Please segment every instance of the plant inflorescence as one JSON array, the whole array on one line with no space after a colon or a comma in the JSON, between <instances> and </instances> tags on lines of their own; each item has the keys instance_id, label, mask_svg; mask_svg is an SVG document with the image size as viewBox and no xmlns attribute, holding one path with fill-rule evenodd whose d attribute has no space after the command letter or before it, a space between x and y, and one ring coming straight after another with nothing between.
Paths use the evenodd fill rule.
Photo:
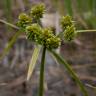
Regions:
<instances>
[{"instance_id":1,"label":"plant inflorescence","mask_svg":"<svg viewBox=\"0 0 96 96\"><path fill-rule=\"evenodd\" d=\"M42 18L45 11L45 7L44 4L40 4L38 5L37 5L31 8L31 10L29 14L30 15L24 14L26 13L21 13L19 16L19 21L17 23L18 27L19 27L25 31L23 32L26 32L27 39L32 41L36 43L37 44L42 45L49 49L54 49L58 48L61 44L62 39L66 41L72 41L74 38L76 34L74 24L73 24L70 16L64 16L61 18L61 22L60 22L62 30L61 34L63 35L63 38L60 38L59 34L54 34L54 32L50 29L52 28L42 28L38 23L38 19L39 21L41 17ZM35 22L37 19L37 22L35 23L31 20L34 20L35 18Z\"/></svg>"},{"instance_id":2,"label":"plant inflorescence","mask_svg":"<svg viewBox=\"0 0 96 96\"><path fill-rule=\"evenodd\" d=\"M61 44L62 40L66 42L72 42L70 41L74 40L75 36L76 36L77 32L75 28L75 26L70 16L65 16L61 17L60 23L62 31L58 34L54 34L54 33L51 28L44 28L40 25L40 21L43 16L44 12L45 12L45 8L44 4L39 4L37 5L32 7L29 13L30 14L22 13L20 14L18 18L17 26L13 26L12 24L6 23L7 24L14 28L19 29L20 32L25 32L26 34L27 39L33 42L37 45L41 45L43 48L42 56L41 59L40 76L39 94L39 96L43 96L44 88L43 89L44 85L44 67L46 51L47 50L51 53L52 53L59 63L62 63L65 67L69 73L74 79L79 86L84 96L88 96L88 94L84 86L80 80L77 76L73 69L71 67L60 55L56 53L54 49L57 49ZM28 71L28 75L27 79L28 81L31 75L33 70L36 63L37 57L38 59L39 50L41 47L38 48L36 45L36 48L34 50L31 61L30 62L29 68ZM16 35L15 34L12 40L9 44L7 48L5 48L4 53L2 57L4 57L5 54L11 47L16 40L16 38L20 35L18 31Z\"/></svg>"},{"instance_id":3,"label":"plant inflorescence","mask_svg":"<svg viewBox=\"0 0 96 96\"><path fill-rule=\"evenodd\" d=\"M64 16L61 18L61 22L59 23L61 23L61 27L63 32L63 37L64 41L68 41L69 42L73 40L74 40L75 37L77 32L76 33L74 22L73 24L72 20L70 16Z\"/></svg>"},{"instance_id":4,"label":"plant inflorescence","mask_svg":"<svg viewBox=\"0 0 96 96\"><path fill-rule=\"evenodd\" d=\"M19 19L17 23L18 27L23 31L27 34L26 35L27 39L33 42L35 42L36 45L40 45L43 46L42 58L41 59L40 81L39 92L39 96L43 96L43 90L44 92L43 88L44 84L43 86L44 78L44 66L46 50L47 49L53 54L59 63L63 63L65 67L66 67L68 71L74 78L84 94L84 96L88 96L87 92L80 80L79 80L77 76L68 63L61 58L63 57L61 57L56 53L52 50L58 48L61 44L62 40L66 41L64 42L69 42L73 40L74 40L75 37L77 32L76 31L74 23L73 24L72 20L70 16L63 16L60 21L60 25L61 25L62 32L61 32L58 34L54 34L54 32L50 29L52 28L43 28L40 24L40 19L42 18L45 11L45 7L44 4L40 4L38 5L37 5L31 8L31 9L28 15L24 13L22 13L19 15ZM28 79L29 79L32 73L33 67L30 64L28 74ZM34 58L35 57L32 57L32 58L31 64L34 61L36 62L37 56L35 60L32 59ZM33 50L37 52L39 52L37 48L36 50ZM31 66L32 68L30 68Z\"/></svg>"}]
</instances>

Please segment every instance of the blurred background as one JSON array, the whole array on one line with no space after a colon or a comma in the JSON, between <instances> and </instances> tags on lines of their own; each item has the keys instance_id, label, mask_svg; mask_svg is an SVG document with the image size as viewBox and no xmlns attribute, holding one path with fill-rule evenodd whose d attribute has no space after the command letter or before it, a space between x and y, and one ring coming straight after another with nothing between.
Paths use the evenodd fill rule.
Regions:
<instances>
[{"instance_id":1,"label":"blurred background","mask_svg":"<svg viewBox=\"0 0 96 96\"><path fill-rule=\"evenodd\" d=\"M19 13L24 12L29 12L30 8L34 5L42 2L45 3L46 7L46 12L41 20L42 22L43 27L47 27L52 26L56 32L57 33L58 33L60 29L59 22L60 17L64 15L68 15L72 16L72 17L75 22L76 28L82 30L87 29L85 30L92 29L96 29L96 0L0 0L0 56L7 45L8 43L17 31L17 30L13 29L6 25L1 22L1 20L4 20L13 24L16 24ZM38 90L40 62L40 58L39 58L32 76L30 81L26 82L27 73L28 67L28 65L30 61L33 50L34 45L26 39L24 35L22 34L17 40L13 47L11 49L8 53L3 59L0 63L0 96L37 96L38 94ZM89 93L89 96L96 96L96 33L94 32L86 32L84 33L79 33L75 40L73 42L69 43L62 42L62 46L59 48L58 53L60 53L69 63L78 75L80 79L86 87ZM44 96L83 96L79 89L74 81L66 71L66 70L63 65L58 64L57 62L53 60L49 53L47 52L46 58L45 75L44 89L45 91Z\"/></svg>"}]
</instances>

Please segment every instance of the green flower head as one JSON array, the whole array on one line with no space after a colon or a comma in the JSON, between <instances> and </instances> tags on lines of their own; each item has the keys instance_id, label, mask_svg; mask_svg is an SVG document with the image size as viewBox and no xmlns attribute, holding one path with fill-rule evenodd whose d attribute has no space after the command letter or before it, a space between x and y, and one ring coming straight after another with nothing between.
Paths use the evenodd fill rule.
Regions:
<instances>
[{"instance_id":1,"label":"green flower head","mask_svg":"<svg viewBox=\"0 0 96 96\"><path fill-rule=\"evenodd\" d=\"M72 21L70 16L63 16L60 21L60 22L62 29L62 30L66 30L64 29L68 26L71 26L72 25Z\"/></svg>"},{"instance_id":2,"label":"green flower head","mask_svg":"<svg viewBox=\"0 0 96 96\"><path fill-rule=\"evenodd\" d=\"M46 39L46 43L45 44L48 49L54 49L58 48L61 44L61 39L60 38L56 36L52 36L51 38Z\"/></svg>"},{"instance_id":3,"label":"green flower head","mask_svg":"<svg viewBox=\"0 0 96 96\"><path fill-rule=\"evenodd\" d=\"M22 29L25 33L26 32L27 39L32 41L43 46L44 46L49 49L54 49L58 48L61 44L62 37L64 41L69 41L73 40L76 34L75 28L70 16L63 16L61 19L61 23L60 21L62 29L63 32L59 33L62 35L56 35L54 34L52 29L50 28L42 28L39 23L40 22L33 23L35 22L31 22L36 20L39 21L40 19L40 17L41 19L45 10L45 8L44 4L39 4L37 5L32 7L30 14L30 16L25 13L21 13L19 16L19 21L17 22L18 28L19 26L21 31Z\"/></svg>"},{"instance_id":4,"label":"green flower head","mask_svg":"<svg viewBox=\"0 0 96 96\"><path fill-rule=\"evenodd\" d=\"M52 49L53 48L54 49L58 48L60 46L61 42L60 38L54 35L52 30L50 29L52 28L47 28L43 29L42 37L43 36L42 38L43 44L43 45L47 47L45 48Z\"/></svg>"},{"instance_id":5,"label":"green flower head","mask_svg":"<svg viewBox=\"0 0 96 96\"><path fill-rule=\"evenodd\" d=\"M68 42L73 40L75 38L76 34L75 28L73 24L72 26L68 26L64 32L63 33L64 38L63 36L64 40Z\"/></svg>"},{"instance_id":6,"label":"green flower head","mask_svg":"<svg viewBox=\"0 0 96 96\"><path fill-rule=\"evenodd\" d=\"M30 18L27 14L23 13L22 12L19 16L18 20L19 19L18 23L17 21L17 26L23 28L25 28L27 25L32 23L32 18Z\"/></svg>"},{"instance_id":7,"label":"green flower head","mask_svg":"<svg viewBox=\"0 0 96 96\"><path fill-rule=\"evenodd\" d=\"M42 4L34 5L36 6L32 7L30 13L32 17L33 18L37 20L43 17L43 13L45 12L45 8L44 4L40 3Z\"/></svg>"},{"instance_id":8,"label":"green flower head","mask_svg":"<svg viewBox=\"0 0 96 96\"><path fill-rule=\"evenodd\" d=\"M52 49L55 49L59 47L61 43L61 39L53 34L53 32L49 29L48 28L42 29L41 28L38 24L33 24L28 26L27 25L26 30L27 38L32 41L33 41L38 44L46 46L46 48L50 49L54 48Z\"/></svg>"},{"instance_id":9,"label":"green flower head","mask_svg":"<svg viewBox=\"0 0 96 96\"><path fill-rule=\"evenodd\" d=\"M33 42L40 43L41 41L41 37L42 31L41 27L37 24L32 24L28 26L27 25L26 30L27 38L30 40L35 41Z\"/></svg>"},{"instance_id":10,"label":"green flower head","mask_svg":"<svg viewBox=\"0 0 96 96\"><path fill-rule=\"evenodd\" d=\"M43 31L42 35L44 40L45 39L52 37L54 35L52 30L50 29L52 28L44 28Z\"/></svg>"}]
</instances>

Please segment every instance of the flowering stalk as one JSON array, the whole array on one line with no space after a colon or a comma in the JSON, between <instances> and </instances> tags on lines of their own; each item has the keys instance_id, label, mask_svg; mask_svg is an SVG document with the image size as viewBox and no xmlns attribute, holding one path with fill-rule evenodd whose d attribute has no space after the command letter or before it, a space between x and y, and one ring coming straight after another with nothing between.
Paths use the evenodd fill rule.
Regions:
<instances>
[{"instance_id":1,"label":"flowering stalk","mask_svg":"<svg viewBox=\"0 0 96 96\"><path fill-rule=\"evenodd\" d=\"M43 96L44 90L44 69L45 57L46 51L46 47L43 47L43 49L41 61L40 74L39 87L39 96Z\"/></svg>"},{"instance_id":2,"label":"flowering stalk","mask_svg":"<svg viewBox=\"0 0 96 96\"><path fill-rule=\"evenodd\" d=\"M44 67L45 57L46 49L50 50L55 49L57 49L61 44L61 42L62 40L68 42L72 41L75 37L77 32L76 32L74 23L72 21L70 16L64 16L61 18L61 22L60 22L62 30L63 31L59 34L55 35L52 30L49 29L51 28L42 28L39 23L38 21L43 17L43 13L45 12L45 8L43 4L39 5L37 5L32 8L30 12L30 15L24 14L26 13L20 14L18 23L18 27L21 27L19 28L25 31L23 32L26 32L27 39L34 42L39 45L43 46L43 51L41 60L40 75L39 96L43 96L44 90ZM51 51L55 57L60 63L64 64L64 65L68 71L74 78L84 94L84 96L88 96L87 92L83 85L77 76L69 65L57 54L53 51ZM62 37L59 36L63 35L62 36ZM31 18L32 16L32 20ZM35 19L35 23L34 21Z\"/></svg>"}]
</instances>

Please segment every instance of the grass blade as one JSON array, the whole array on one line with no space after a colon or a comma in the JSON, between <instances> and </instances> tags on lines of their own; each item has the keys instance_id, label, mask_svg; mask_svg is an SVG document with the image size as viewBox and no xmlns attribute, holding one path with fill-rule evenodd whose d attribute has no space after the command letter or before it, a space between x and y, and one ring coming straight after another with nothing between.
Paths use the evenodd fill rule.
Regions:
<instances>
[{"instance_id":1,"label":"grass blade","mask_svg":"<svg viewBox=\"0 0 96 96\"><path fill-rule=\"evenodd\" d=\"M95 90L96 92L96 87L87 83L86 86Z\"/></svg>"},{"instance_id":2,"label":"grass blade","mask_svg":"<svg viewBox=\"0 0 96 96\"><path fill-rule=\"evenodd\" d=\"M12 16L11 11L12 13L12 9L11 6L12 8L11 0L3 0L4 4L5 9L4 7L5 11L4 9L5 13L5 14L7 21L12 22Z\"/></svg>"},{"instance_id":3,"label":"grass blade","mask_svg":"<svg viewBox=\"0 0 96 96\"><path fill-rule=\"evenodd\" d=\"M96 0L93 0L93 13L96 17ZM96 24L95 23L95 25L96 25Z\"/></svg>"},{"instance_id":4,"label":"grass blade","mask_svg":"<svg viewBox=\"0 0 96 96\"><path fill-rule=\"evenodd\" d=\"M88 7L89 11L93 12L93 0L88 0Z\"/></svg>"},{"instance_id":5,"label":"grass blade","mask_svg":"<svg viewBox=\"0 0 96 96\"><path fill-rule=\"evenodd\" d=\"M96 29L89 29L87 30L79 30L75 31L78 33L87 32L96 32Z\"/></svg>"},{"instance_id":6,"label":"grass blade","mask_svg":"<svg viewBox=\"0 0 96 96\"><path fill-rule=\"evenodd\" d=\"M36 62L37 61L40 50L40 49L37 45L33 52L32 57L30 61L29 68L28 69L27 80L29 80L33 72Z\"/></svg>"},{"instance_id":7,"label":"grass blade","mask_svg":"<svg viewBox=\"0 0 96 96\"><path fill-rule=\"evenodd\" d=\"M82 6L83 8L83 1L81 0L77 0L77 7L80 14L82 14L84 10L83 10Z\"/></svg>"},{"instance_id":8,"label":"grass blade","mask_svg":"<svg viewBox=\"0 0 96 96\"><path fill-rule=\"evenodd\" d=\"M15 29L20 29L18 27L10 23L5 21L6 20L1 20L0 18L0 22L5 24Z\"/></svg>"},{"instance_id":9,"label":"grass blade","mask_svg":"<svg viewBox=\"0 0 96 96\"><path fill-rule=\"evenodd\" d=\"M12 1L10 0L3 0L4 4L4 11L6 19L8 22L12 22L12 3L11 5ZM13 30L9 27L7 26L6 26L8 31L9 32Z\"/></svg>"},{"instance_id":10,"label":"grass blade","mask_svg":"<svg viewBox=\"0 0 96 96\"><path fill-rule=\"evenodd\" d=\"M7 46L4 50L2 54L1 56L0 54L0 59L1 61L11 48L17 39L18 37L21 33L19 30L18 32L16 32L12 39L11 38L11 42L10 40Z\"/></svg>"},{"instance_id":11,"label":"grass blade","mask_svg":"<svg viewBox=\"0 0 96 96\"><path fill-rule=\"evenodd\" d=\"M72 8L72 4L71 0L64 0L65 2L64 1L66 9L69 15L72 16L73 14Z\"/></svg>"},{"instance_id":12,"label":"grass blade","mask_svg":"<svg viewBox=\"0 0 96 96\"><path fill-rule=\"evenodd\" d=\"M58 62L63 64L69 73L74 79L79 86L81 90L82 91L84 96L88 96L88 94L83 84L80 80L77 75L68 63L60 56L59 57L59 53L58 55L55 51L50 50L50 51L55 57L58 61Z\"/></svg>"}]
</instances>

